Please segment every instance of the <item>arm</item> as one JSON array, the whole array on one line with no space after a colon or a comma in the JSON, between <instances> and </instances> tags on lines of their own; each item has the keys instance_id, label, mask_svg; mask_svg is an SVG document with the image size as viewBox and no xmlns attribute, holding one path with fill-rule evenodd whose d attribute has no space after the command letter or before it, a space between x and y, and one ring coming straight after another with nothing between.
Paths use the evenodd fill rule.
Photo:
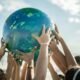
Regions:
<instances>
[{"instance_id":1,"label":"arm","mask_svg":"<svg viewBox=\"0 0 80 80\"><path fill-rule=\"evenodd\" d=\"M21 80L26 80L24 79L28 80L25 78L27 77L28 65L26 62L22 65L23 67L21 73Z\"/></svg>"},{"instance_id":2,"label":"arm","mask_svg":"<svg viewBox=\"0 0 80 80\"><path fill-rule=\"evenodd\" d=\"M18 65L14 59L13 60L13 70L11 79L14 80L20 80L20 69Z\"/></svg>"},{"instance_id":3,"label":"arm","mask_svg":"<svg viewBox=\"0 0 80 80\"><path fill-rule=\"evenodd\" d=\"M77 64L69 49L66 44L62 37L57 33L55 31L55 35L56 37L60 42L62 46L63 50L65 54L65 57L68 68L71 66L76 66ZM57 27L56 28L58 31Z\"/></svg>"},{"instance_id":4,"label":"arm","mask_svg":"<svg viewBox=\"0 0 80 80\"><path fill-rule=\"evenodd\" d=\"M52 58L60 69L61 69L62 72L65 73L65 71L67 68L65 57L63 53L59 50L55 41L56 40L53 40L51 41L49 46L52 51Z\"/></svg>"},{"instance_id":5,"label":"arm","mask_svg":"<svg viewBox=\"0 0 80 80\"><path fill-rule=\"evenodd\" d=\"M19 67L15 60L14 59L12 54L11 51L8 55L8 67L6 72L6 76L8 80L20 80L19 77L20 79L19 74Z\"/></svg>"},{"instance_id":6,"label":"arm","mask_svg":"<svg viewBox=\"0 0 80 80\"><path fill-rule=\"evenodd\" d=\"M1 59L5 52L6 45L7 44L3 42L3 38L1 39L1 43L0 54L0 59Z\"/></svg>"},{"instance_id":7,"label":"arm","mask_svg":"<svg viewBox=\"0 0 80 80\"><path fill-rule=\"evenodd\" d=\"M7 59L8 65L6 73L6 76L8 80L10 80L10 79L12 75L13 65L12 66L13 58L11 54L10 52L8 55L8 61Z\"/></svg>"},{"instance_id":8,"label":"arm","mask_svg":"<svg viewBox=\"0 0 80 80\"><path fill-rule=\"evenodd\" d=\"M60 80L60 79L53 67L51 63L49 61L48 67L51 74L53 80Z\"/></svg>"},{"instance_id":9,"label":"arm","mask_svg":"<svg viewBox=\"0 0 80 80\"><path fill-rule=\"evenodd\" d=\"M17 51L17 53L22 54L17 57L18 58L19 58L25 61L25 62L22 69L21 76L21 80L25 80L27 76L27 78L29 78L29 74L30 72L31 73L29 68L28 70L28 64L32 62L30 61L34 58L34 54L37 48L38 47L34 47L32 51L33 52L28 53L24 53L20 51ZM30 73L31 76L32 78L32 75Z\"/></svg>"},{"instance_id":10,"label":"arm","mask_svg":"<svg viewBox=\"0 0 80 80\"><path fill-rule=\"evenodd\" d=\"M33 58L34 60L34 54L36 51L37 47L35 46L32 51L28 53L24 53L20 51L16 50L18 51L15 52L21 54L16 58L19 58L23 60L27 63L30 63Z\"/></svg>"},{"instance_id":11,"label":"arm","mask_svg":"<svg viewBox=\"0 0 80 80\"><path fill-rule=\"evenodd\" d=\"M26 80L32 80L31 69L32 69L31 64L32 63L28 64L28 67Z\"/></svg>"},{"instance_id":12,"label":"arm","mask_svg":"<svg viewBox=\"0 0 80 80\"><path fill-rule=\"evenodd\" d=\"M40 50L38 58L36 65L35 75L34 80L45 80L46 75L47 71L48 61L48 46L50 42L51 38L50 40L50 31L49 29L46 33L45 31L46 31L44 26L42 33L43 34L39 37L37 37L33 35L34 38L39 42L41 47L40 46ZM40 75L40 73L41 73L41 74Z\"/></svg>"},{"instance_id":13,"label":"arm","mask_svg":"<svg viewBox=\"0 0 80 80\"><path fill-rule=\"evenodd\" d=\"M16 62L16 66L14 67L15 73L14 72L13 77L15 74L15 80L20 80L20 68Z\"/></svg>"}]
</instances>

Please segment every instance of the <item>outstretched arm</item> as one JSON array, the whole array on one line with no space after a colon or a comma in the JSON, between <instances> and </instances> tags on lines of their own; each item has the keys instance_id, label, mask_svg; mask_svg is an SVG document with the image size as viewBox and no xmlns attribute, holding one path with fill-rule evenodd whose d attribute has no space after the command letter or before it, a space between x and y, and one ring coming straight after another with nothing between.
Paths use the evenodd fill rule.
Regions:
<instances>
[{"instance_id":1,"label":"outstretched arm","mask_svg":"<svg viewBox=\"0 0 80 80\"><path fill-rule=\"evenodd\" d=\"M39 37L37 37L33 35L33 36L40 44L40 50L38 58L36 65L35 75L34 80L45 80L47 71L48 63L48 47L51 39L50 38L50 28L46 33L45 27L44 25L42 33L43 34Z\"/></svg>"},{"instance_id":2,"label":"outstretched arm","mask_svg":"<svg viewBox=\"0 0 80 80\"><path fill-rule=\"evenodd\" d=\"M19 80L28 80L26 78L28 69L28 65L25 61L24 64L22 66L21 75L21 79Z\"/></svg>"},{"instance_id":3,"label":"outstretched arm","mask_svg":"<svg viewBox=\"0 0 80 80\"><path fill-rule=\"evenodd\" d=\"M60 80L60 79L55 70L54 69L54 68L50 62L49 61L48 67L51 74L53 80Z\"/></svg>"},{"instance_id":4,"label":"outstretched arm","mask_svg":"<svg viewBox=\"0 0 80 80\"><path fill-rule=\"evenodd\" d=\"M1 59L5 52L6 45L7 44L3 42L3 38L1 39L1 43L0 54L0 59Z\"/></svg>"},{"instance_id":5,"label":"outstretched arm","mask_svg":"<svg viewBox=\"0 0 80 80\"><path fill-rule=\"evenodd\" d=\"M11 80L20 80L20 69L18 65L14 59L13 60L13 70Z\"/></svg>"},{"instance_id":6,"label":"outstretched arm","mask_svg":"<svg viewBox=\"0 0 80 80\"><path fill-rule=\"evenodd\" d=\"M52 58L60 69L61 69L62 72L65 73L65 71L67 68L65 57L64 55L58 48L55 40L53 39L50 43L50 45L49 46L52 52L51 56Z\"/></svg>"},{"instance_id":7,"label":"outstretched arm","mask_svg":"<svg viewBox=\"0 0 80 80\"><path fill-rule=\"evenodd\" d=\"M15 60L14 60L13 56L11 52L9 52L8 57L8 67L6 73L7 80L20 80L19 71L19 67Z\"/></svg>"},{"instance_id":8,"label":"outstretched arm","mask_svg":"<svg viewBox=\"0 0 80 80\"><path fill-rule=\"evenodd\" d=\"M76 66L77 64L69 49L62 37L56 32L54 33L56 37L60 42L62 46L63 50L65 54L65 57L68 68L71 66ZM58 31L57 25L56 28Z\"/></svg>"},{"instance_id":9,"label":"outstretched arm","mask_svg":"<svg viewBox=\"0 0 80 80\"><path fill-rule=\"evenodd\" d=\"M11 51L8 55L8 60L7 61L8 65L7 69L6 74L7 79L10 80L10 79L12 75L13 66L12 61L13 63L13 58L11 54Z\"/></svg>"},{"instance_id":10,"label":"outstretched arm","mask_svg":"<svg viewBox=\"0 0 80 80\"><path fill-rule=\"evenodd\" d=\"M23 60L27 63L30 63L33 58L34 60L34 53L36 52L37 48L37 46L35 46L31 52L27 53L22 52L17 50L16 53L17 53L21 54L16 58L19 58Z\"/></svg>"}]
</instances>

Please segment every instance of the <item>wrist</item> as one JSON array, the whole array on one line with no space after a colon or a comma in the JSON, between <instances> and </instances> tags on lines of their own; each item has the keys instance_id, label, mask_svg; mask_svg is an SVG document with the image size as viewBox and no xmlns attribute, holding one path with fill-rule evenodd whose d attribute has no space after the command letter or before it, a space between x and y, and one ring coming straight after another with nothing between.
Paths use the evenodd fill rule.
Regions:
<instances>
[{"instance_id":1,"label":"wrist","mask_svg":"<svg viewBox=\"0 0 80 80\"><path fill-rule=\"evenodd\" d=\"M43 45L48 46L50 44L46 43L40 43L40 45Z\"/></svg>"}]
</instances>

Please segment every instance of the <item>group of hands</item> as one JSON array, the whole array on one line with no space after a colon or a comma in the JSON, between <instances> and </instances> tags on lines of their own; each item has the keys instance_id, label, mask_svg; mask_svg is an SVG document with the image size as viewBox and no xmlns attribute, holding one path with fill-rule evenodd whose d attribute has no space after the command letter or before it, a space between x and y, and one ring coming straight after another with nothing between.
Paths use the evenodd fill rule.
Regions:
<instances>
[{"instance_id":1,"label":"group of hands","mask_svg":"<svg viewBox=\"0 0 80 80\"><path fill-rule=\"evenodd\" d=\"M52 50L55 49L55 45L58 45L60 40L63 38L60 36L60 35L57 27L55 23L54 26L55 24L55 29L52 34L52 30L51 32L50 27L46 32L45 24L43 27L41 36L37 36L34 34L32 34L32 37L37 40L40 45L40 46L44 45L48 47ZM28 53L24 53L20 51L17 50L16 52L22 55L17 56L17 58L24 60L28 65L31 61L32 60L34 59L34 56L37 49L37 46L35 46L32 51L33 52ZM8 61L8 66L7 73L11 73L10 72L10 67L12 66L13 68L13 66L17 68L19 67L17 66L19 66L14 58L14 57L11 51L8 51L8 59L7 63ZM6 44L2 38L1 42L0 55L0 59L1 59L6 51L5 49L6 49L7 42ZM47 58L51 58L49 57L52 56L53 53L47 55L50 56ZM7 76L11 76L8 74L7 74Z\"/></svg>"},{"instance_id":2,"label":"group of hands","mask_svg":"<svg viewBox=\"0 0 80 80\"><path fill-rule=\"evenodd\" d=\"M58 42L58 41L61 37L59 34L58 28L57 27L55 23L55 29L54 34L51 32L50 27L46 32L45 24L43 27L42 33L40 37L39 37L34 34L32 34L32 37L37 40L40 45L44 44L47 45L52 49L53 48L53 44L59 43ZM30 53L27 53L23 54L25 53L18 50L16 50L16 53L22 54L16 57L19 58L27 62L30 62L34 57L34 55L35 51L36 53L37 47L36 45ZM3 37L1 40L0 56L0 60L6 51L5 49L7 44L7 43L4 42ZM11 51L9 52L8 50L9 55L8 53L8 60L11 60L7 62L13 62L11 61L15 62L13 55ZM52 35L53 34L53 36L49 36ZM55 35L55 39L54 37Z\"/></svg>"}]
</instances>

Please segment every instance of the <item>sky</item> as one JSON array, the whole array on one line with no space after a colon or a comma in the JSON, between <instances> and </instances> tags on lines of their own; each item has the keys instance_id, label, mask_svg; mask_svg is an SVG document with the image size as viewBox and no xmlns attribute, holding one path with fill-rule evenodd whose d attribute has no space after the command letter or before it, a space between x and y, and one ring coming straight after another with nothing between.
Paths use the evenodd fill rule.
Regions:
<instances>
[{"instance_id":1,"label":"sky","mask_svg":"<svg viewBox=\"0 0 80 80\"><path fill-rule=\"evenodd\" d=\"M66 42L70 49L73 55L80 55L80 36L79 38L80 34L80 0L0 0L0 39L2 36L4 24L9 15L13 13L15 11L24 7L31 7L39 9L46 13L51 19L54 22L52 23L56 23L59 29L60 33Z\"/></svg>"}]
</instances>

